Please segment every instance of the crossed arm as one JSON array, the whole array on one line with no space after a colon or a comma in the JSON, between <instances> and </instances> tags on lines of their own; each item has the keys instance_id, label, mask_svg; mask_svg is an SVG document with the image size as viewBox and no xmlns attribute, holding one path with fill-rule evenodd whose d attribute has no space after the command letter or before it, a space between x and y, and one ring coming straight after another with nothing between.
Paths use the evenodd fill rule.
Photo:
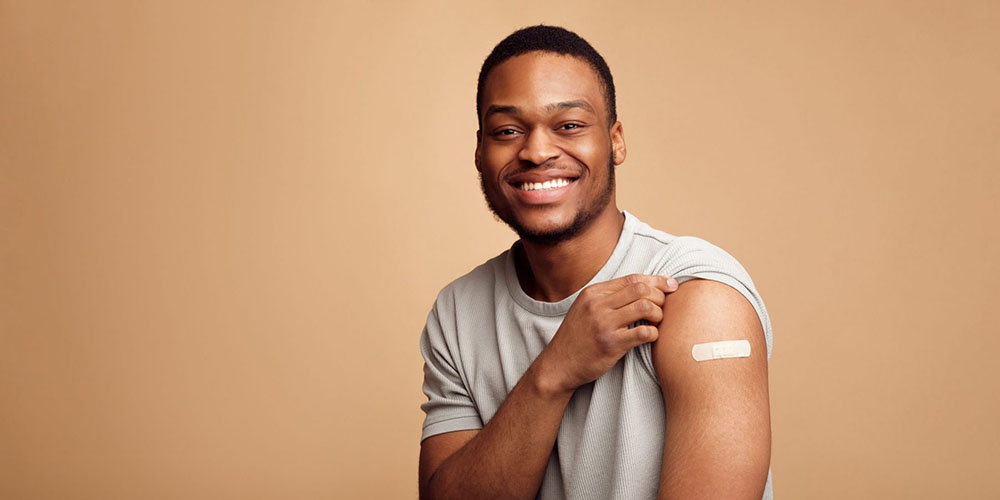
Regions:
<instances>
[{"instance_id":1,"label":"crossed arm","mask_svg":"<svg viewBox=\"0 0 1000 500\"><path fill-rule=\"evenodd\" d=\"M767 380L766 346L761 324L752 306L738 291L722 283L696 279L685 283L664 298L658 339L652 345L654 370L662 388L667 420L658 499L740 498L759 500L765 487L770 455L770 431ZM536 363L529 368L491 420L479 431L459 431L428 437L421 445L419 479L421 500L447 500L463 498L535 498L565 410L572 393L552 386ZM696 362L691 355L691 347L696 343L744 339L751 342L751 357Z\"/></svg>"}]
</instances>

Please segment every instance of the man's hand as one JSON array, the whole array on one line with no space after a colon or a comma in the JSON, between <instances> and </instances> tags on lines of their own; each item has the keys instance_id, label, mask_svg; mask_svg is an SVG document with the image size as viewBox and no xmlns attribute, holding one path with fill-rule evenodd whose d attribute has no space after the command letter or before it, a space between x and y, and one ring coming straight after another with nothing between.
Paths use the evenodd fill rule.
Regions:
<instances>
[{"instance_id":1,"label":"man's hand","mask_svg":"<svg viewBox=\"0 0 1000 500\"><path fill-rule=\"evenodd\" d=\"M661 276L634 274L588 286L580 292L552 340L535 361L542 374L544 389L556 393L570 393L580 386L597 379L613 367L631 348L644 343L655 341L658 337L657 325L662 321L665 295L679 288L675 279ZM648 324L632 325L641 320L646 320Z\"/></svg>"}]
</instances>

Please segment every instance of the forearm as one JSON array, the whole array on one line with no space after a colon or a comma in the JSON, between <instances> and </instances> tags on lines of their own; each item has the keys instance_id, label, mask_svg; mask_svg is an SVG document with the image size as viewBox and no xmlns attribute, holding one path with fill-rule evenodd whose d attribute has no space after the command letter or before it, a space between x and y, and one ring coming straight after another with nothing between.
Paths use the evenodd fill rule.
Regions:
<instances>
[{"instance_id":1,"label":"forearm","mask_svg":"<svg viewBox=\"0 0 1000 500\"><path fill-rule=\"evenodd\" d=\"M556 390L549 385L537 359L514 387L496 413L477 435L447 459L434 473L428 483L424 500L488 499L494 498L513 499L531 499L535 498L553 448L563 414L573 391Z\"/></svg>"}]
</instances>

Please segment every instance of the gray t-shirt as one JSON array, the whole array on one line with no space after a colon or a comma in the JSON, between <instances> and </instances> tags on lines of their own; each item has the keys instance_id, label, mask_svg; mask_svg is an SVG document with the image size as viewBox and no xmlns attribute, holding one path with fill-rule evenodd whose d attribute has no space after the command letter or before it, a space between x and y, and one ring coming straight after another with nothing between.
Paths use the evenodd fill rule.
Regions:
<instances>
[{"instance_id":1,"label":"gray t-shirt","mask_svg":"<svg viewBox=\"0 0 1000 500\"><path fill-rule=\"evenodd\" d=\"M554 335L579 291L559 302L542 302L529 297L521 288L515 270L512 250L508 250L447 285L438 295L420 339L420 349L425 362L423 389L429 400L420 406L426 414L421 439L447 432L482 428L495 414L513 387ZM652 365L651 343L632 348L612 369L598 379L577 389L567 405L539 492L538 499L656 499L663 454L665 415L662 393ZM762 299L744 268L728 252L702 239L686 236L679 237L655 230L626 211L624 228L612 255L588 285L635 273L664 275L682 282L696 278L720 281L740 291L755 309L761 321L770 358L772 343L771 323ZM770 472L763 499L772 498Z\"/></svg>"}]
</instances>

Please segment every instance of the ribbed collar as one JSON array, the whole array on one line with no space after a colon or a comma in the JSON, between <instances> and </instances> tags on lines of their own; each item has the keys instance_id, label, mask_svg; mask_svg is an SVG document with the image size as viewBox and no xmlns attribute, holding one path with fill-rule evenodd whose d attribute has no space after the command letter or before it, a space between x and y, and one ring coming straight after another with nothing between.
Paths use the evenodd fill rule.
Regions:
<instances>
[{"instance_id":1,"label":"ribbed collar","mask_svg":"<svg viewBox=\"0 0 1000 500\"><path fill-rule=\"evenodd\" d=\"M623 209L625 219L621 234L615 248L607 261L593 278L585 285L571 295L557 302L549 302L539 301L526 294L520 285L517 275L514 260L514 250L517 242L513 243L504 260L504 271L508 291L514 300L522 307L528 311L538 315L547 316L560 316L566 313L582 289L589 285L610 280L614 276L625 257L632 242L636 227L640 222L631 214Z\"/></svg>"}]
</instances>

